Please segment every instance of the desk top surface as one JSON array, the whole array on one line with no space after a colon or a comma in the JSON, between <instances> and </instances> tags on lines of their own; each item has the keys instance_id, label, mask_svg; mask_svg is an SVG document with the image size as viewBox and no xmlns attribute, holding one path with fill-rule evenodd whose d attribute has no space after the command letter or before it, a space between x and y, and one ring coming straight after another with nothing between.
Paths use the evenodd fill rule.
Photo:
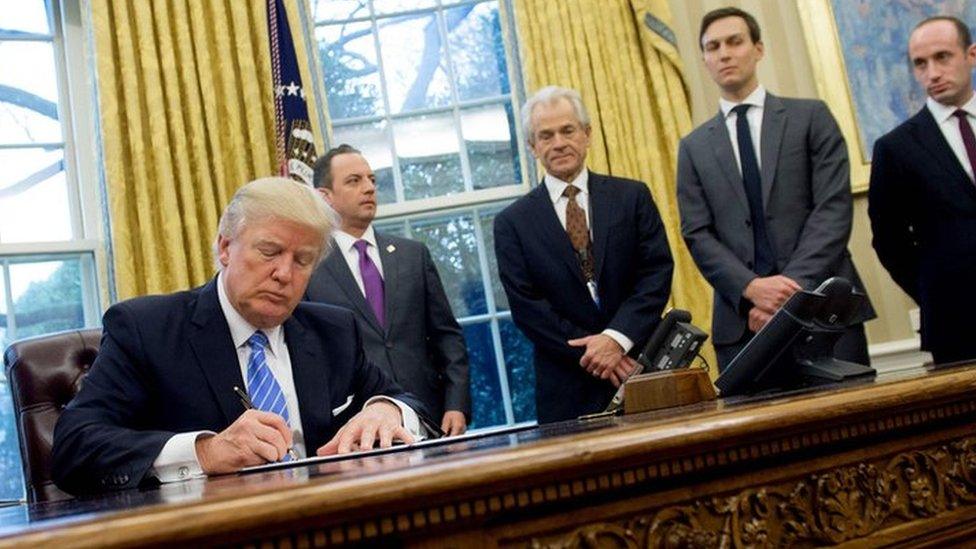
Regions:
<instances>
[{"instance_id":1,"label":"desk top surface","mask_svg":"<svg viewBox=\"0 0 976 549\"><path fill-rule=\"evenodd\" d=\"M0 543L6 538L74 528L95 528L106 521L122 522L156 516L157 527L175 519L188 520L211 513L238 514L260 511L247 505L260 499L263 505L299 500L323 509L342 509L388 504L395 498L421 497L447 490L469 490L477 483L518 482L520 474L537 474L541 471L565 471L586 466L585 460L632 460L649 453L664 455L677 449L704 448L771 430L795 429L818 422L841 423L858 416L905 404L908 400L947 399L976 391L976 364L935 369L919 369L881 374L875 379L765 395L721 399L678 408L625 416L602 417L540 426L520 427L456 440L446 439L420 447L402 446L383 454L367 456L349 455L330 461L299 465L272 470L192 480L144 490L134 490L59 502L15 505L0 509Z\"/></svg>"}]
</instances>

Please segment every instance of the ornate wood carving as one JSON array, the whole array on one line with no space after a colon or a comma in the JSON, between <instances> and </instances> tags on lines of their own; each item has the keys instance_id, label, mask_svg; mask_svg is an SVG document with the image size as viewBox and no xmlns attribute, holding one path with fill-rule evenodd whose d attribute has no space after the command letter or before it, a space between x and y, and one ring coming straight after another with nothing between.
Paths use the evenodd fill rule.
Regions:
<instances>
[{"instance_id":1,"label":"ornate wood carving","mask_svg":"<svg viewBox=\"0 0 976 549\"><path fill-rule=\"evenodd\" d=\"M699 499L692 502L610 522L586 525L570 532L531 540L531 546L541 548L634 547L699 548L733 547L741 548L792 547L839 543L863 537L895 525L936 516L963 506L976 504L976 437L967 437L943 445L898 454L894 457L816 473L802 479L776 485L751 488L737 493Z\"/></svg>"}]
</instances>

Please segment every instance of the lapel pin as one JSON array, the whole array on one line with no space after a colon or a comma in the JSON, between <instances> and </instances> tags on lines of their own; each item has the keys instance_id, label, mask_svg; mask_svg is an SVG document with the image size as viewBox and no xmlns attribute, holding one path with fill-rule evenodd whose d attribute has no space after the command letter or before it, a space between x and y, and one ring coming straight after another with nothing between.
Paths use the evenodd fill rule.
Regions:
<instances>
[{"instance_id":1,"label":"lapel pin","mask_svg":"<svg viewBox=\"0 0 976 549\"><path fill-rule=\"evenodd\" d=\"M391 244L386 247L386 251L389 253L393 253L396 249L397 248L393 245Z\"/></svg>"}]
</instances>

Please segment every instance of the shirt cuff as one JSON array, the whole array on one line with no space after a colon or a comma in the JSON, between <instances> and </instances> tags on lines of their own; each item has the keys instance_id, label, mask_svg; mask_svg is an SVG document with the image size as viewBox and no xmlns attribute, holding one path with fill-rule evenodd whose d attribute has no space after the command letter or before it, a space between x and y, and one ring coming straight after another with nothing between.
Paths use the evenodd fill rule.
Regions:
<instances>
[{"instance_id":1,"label":"shirt cuff","mask_svg":"<svg viewBox=\"0 0 976 549\"><path fill-rule=\"evenodd\" d=\"M364 408L374 402L382 400L387 401L395 405L400 409L402 420L402 426L414 437L417 442L428 438L427 430L423 427L417 414L410 406L394 398L381 395L370 397L364 404Z\"/></svg>"},{"instance_id":2,"label":"shirt cuff","mask_svg":"<svg viewBox=\"0 0 976 549\"><path fill-rule=\"evenodd\" d=\"M633 348L634 344L632 340L620 332L612 329L605 329L602 334L611 338L619 344L622 349L624 354L626 354Z\"/></svg>"},{"instance_id":3,"label":"shirt cuff","mask_svg":"<svg viewBox=\"0 0 976 549\"><path fill-rule=\"evenodd\" d=\"M207 476L203 471L196 454L195 443L198 438L204 435L211 436L217 434L211 431L196 431L194 432L180 433L173 436L168 440L155 460L149 473L157 478L162 483L168 483L193 479Z\"/></svg>"}]
</instances>

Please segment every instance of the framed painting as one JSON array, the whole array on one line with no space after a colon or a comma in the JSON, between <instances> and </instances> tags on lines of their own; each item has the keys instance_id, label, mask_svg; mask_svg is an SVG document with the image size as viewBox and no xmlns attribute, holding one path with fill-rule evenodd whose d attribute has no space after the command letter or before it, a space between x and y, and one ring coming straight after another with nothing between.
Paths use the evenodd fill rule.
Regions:
<instances>
[{"instance_id":1,"label":"framed painting","mask_svg":"<svg viewBox=\"0 0 976 549\"><path fill-rule=\"evenodd\" d=\"M943 14L956 15L971 25L976 21L976 3L969 0L797 0L798 9L819 95L828 105L836 118L846 139L850 158L852 190L860 193L867 190L870 172L870 157L876 140L919 110L925 103L925 93L915 82L907 54L908 38L915 25L927 17Z\"/></svg>"}]
</instances>

